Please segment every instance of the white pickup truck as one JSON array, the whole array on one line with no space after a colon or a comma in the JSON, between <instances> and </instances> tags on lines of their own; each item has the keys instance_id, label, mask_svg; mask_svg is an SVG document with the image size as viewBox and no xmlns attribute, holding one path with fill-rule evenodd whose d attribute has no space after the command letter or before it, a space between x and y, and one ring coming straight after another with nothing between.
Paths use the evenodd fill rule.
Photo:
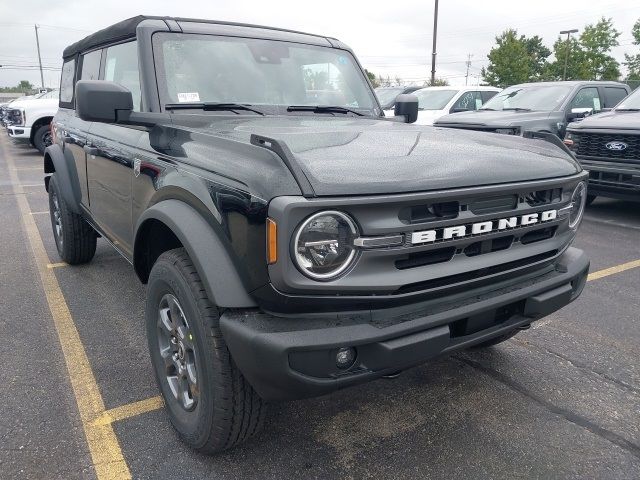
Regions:
<instances>
[{"instance_id":1,"label":"white pickup truck","mask_svg":"<svg viewBox=\"0 0 640 480\"><path fill-rule=\"evenodd\" d=\"M59 91L55 90L25 99L21 99L11 102L6 117L8 135L12 138L29 140L32 145L42 153L51 143L50 123L58 109L59 99Z\"/></svg>"}]
</instances>

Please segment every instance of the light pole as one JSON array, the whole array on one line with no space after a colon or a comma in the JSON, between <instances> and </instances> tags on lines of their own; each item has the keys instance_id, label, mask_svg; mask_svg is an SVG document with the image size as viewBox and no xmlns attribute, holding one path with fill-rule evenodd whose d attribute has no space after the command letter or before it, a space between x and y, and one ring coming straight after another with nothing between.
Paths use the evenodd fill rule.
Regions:
<instances>
[{"instance_id":1,"label":"light pole","mask_svg":"<svg viewBox=\"0 0 640 480\"><path fill-rule=\"evenodd\" d=\"M431 79L431 85L432 87L435 83L436 48L437 36L437 32L438 10L438 0L435 0L434 19L433 35L432 48L432 56Z\"/></svg>"},{"instance_id":2,"label":"light pole","mask_svg":"<svg viewBox=\"0 0 640 480\"><path fill-rule=\"evenodd\" d=\"M579 29L573 29L569 30L566 30L560 31L560 35L567 34L567 42L565 54L565 59L563 77L563 81L566 80L567 69L568 61L570 46L570 35L573 33L577 33Z\"/></svg>"},{"instance_id":3,"label":"light pole","mask_svg":"<svg viewBox=\"0 0 640 480\"><path fill-rule=\"evenodd\" d=\"M39 65L41 80L41 86L43 90L44 88L44 81L42 65L40 49L38 31L38 26L34 24L36 38L38 55Z\"/></svg>"}]
</instances>

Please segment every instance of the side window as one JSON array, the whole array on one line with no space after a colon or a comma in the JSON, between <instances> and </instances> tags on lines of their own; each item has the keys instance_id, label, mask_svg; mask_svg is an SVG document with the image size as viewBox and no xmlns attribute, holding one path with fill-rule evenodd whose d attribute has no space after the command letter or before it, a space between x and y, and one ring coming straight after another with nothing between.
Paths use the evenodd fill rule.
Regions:
<instances>
[{"instance_id":1,"label":"side window","mask_svg":"<svg viewBox=\"0 0 640 480\"><path fill-rule=\"evenodd\" d=\"M587 109L591 109L595 112L601 112L602 106L597 87L587 87L578 91L578 92L572 100L569 108L572 109L576 108Z\"/></svg>"},{"instance_id":2,"label":"side window","mask_svg":"<svg viewBox=\"0 0 640 480\"><path fill-rule=\"evenodd\" d=\"M496 95L499 92L493 91L482 91L481 93L482 101L483 105L485 103Z\"/></svg>"},{"instance_id":3,"label":"side window","mask_svg":"<svg viewBox=\"0 0 640 480\"><path fill-rule=\"evenodd\" d=\"M75 58L64 62L62 70L60 86L60 105L66 107L73 107L74 89L75 81L74 83L75 69Z\"/></svg>"},{"instance_id":4,"label":"side window","mask_svg":"<svg viewBox=\"0 0 640 480\"><path fill-rule=\"evenodd\" d=\"M86 54L82 56L82 67L81 72L80 79L85 80L97 80L99 76L101 56L103 50L97 50Z\"/></svg>"},{"instance_id":5,"label":"side window","mask_svg":"<svg viewBox=\"0 0 640 480\"><path fill-rule=\"evenodd\" d=\"M617 87L604 87L604 108L612 108L616 106L619 102L627 96L627 92L625 89Z\"/></svg>"},{"instance_id":6,"label":"side window","mask_svg":"<svg viewBox=\"0 0 640 480\"><path fill-rule=\"evenodd\" d=\"M134 41L113 46L106 49L104 80L113 81L123 86L132 92L133 100L134 111L141 111L141 90L139 74L137 46L137 42Z\"/></svg>"},{"instance_id":7,"label":"side window","mask_svg":"<svg viewBox=\"0 0 640 480\"><path fill-rule=\"evenodd\" d=\"M477 110L481 106L483 102L479 91L469 91L462 94L454 104L451 109L452 112L456 111L460 111Z\"/></svg>"}]
</instances>

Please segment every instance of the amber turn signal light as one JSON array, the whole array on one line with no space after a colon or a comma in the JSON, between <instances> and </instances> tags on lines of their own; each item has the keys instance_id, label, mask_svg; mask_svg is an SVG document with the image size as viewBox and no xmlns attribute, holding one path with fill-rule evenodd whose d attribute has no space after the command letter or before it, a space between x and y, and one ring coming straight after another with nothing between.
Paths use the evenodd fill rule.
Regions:
<instances>
[{"instance_id":1,"label":"amber turn signal light","mask_svg":"<svg viewBox=\"0 0 640 480\"><path fill-rule=\"evenodd\" d=\"M275 221L271 218L267 218L267 260L268 264L272 264L276 263L277 259L277 225Z\"/></svg>"}]
</instances>

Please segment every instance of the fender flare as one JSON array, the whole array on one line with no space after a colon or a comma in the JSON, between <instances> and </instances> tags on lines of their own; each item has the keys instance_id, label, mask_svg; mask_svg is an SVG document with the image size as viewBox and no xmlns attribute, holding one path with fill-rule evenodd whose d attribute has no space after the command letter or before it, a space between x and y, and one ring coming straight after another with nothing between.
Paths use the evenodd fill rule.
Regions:
<instances>
[{"instance_id":1,"label":"fender flare","mask_svg":"<svg viewBox=\"0 0 640 480\"><path fill-rule=\"evenodd\" d=\"M174 233L186 250L194 264L209 298L214 305L224 308L235 308L256 307L256 303L247 292L229 253L215 231L199 212L189 205L179 200L173 199L168 199L155 204L149 208L140 216L135 229L134 254L138 251L139 234L143 225L147 220L154 219L162 222Z\"/></svg>"},{"instance_id":2,"label":"fender flare","mask_svg":"<svg viewBox=\"0 0 640 480\"><path fill-rule=\"evenodd\" d=\"M80 213L81 192L74 159L71 154L67 155L59 145L55 144L45 148L44 161L44 170L45 174L51 174L55 172L58 185L61 190L61 193L68 207L75 213ZM45 177L45 186L48 192L49 179Z\"/></svg>"}]
</instances>

